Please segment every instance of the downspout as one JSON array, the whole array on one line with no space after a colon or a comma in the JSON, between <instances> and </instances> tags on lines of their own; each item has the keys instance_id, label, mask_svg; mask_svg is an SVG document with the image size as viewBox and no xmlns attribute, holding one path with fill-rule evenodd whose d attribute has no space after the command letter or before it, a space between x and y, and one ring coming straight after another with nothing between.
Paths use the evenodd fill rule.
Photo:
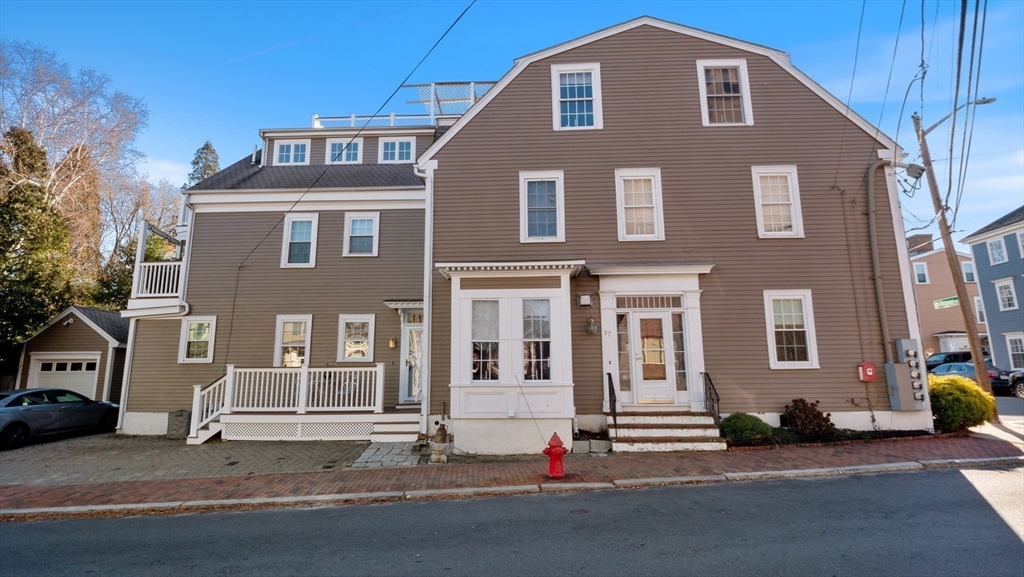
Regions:
<instances>
[{"instance_id":1,"label":"downspout","mask_svg":"<svg viewBox=\"0 0 1024 577\"><path fill-rule=\"evenodd\" d=\"M875 294L885 359L886 364L895 362L890 347L890 336L884 297L881 268L879 259L877 235L875 217L875 200L873 176L878 168L892 162L891 160L883 159L875 162L868 168L866 176L867 180L867 208L869 243Z\"/></svg>"},{"instance_id":2,"label":"downspout","mask_svg":"<svg viewBox=\"0 0 1024 577\"><path fill-rule=\"evenodd\" d=\"M421 412L420 433L426 434L429 426L431 382L430 375L431 368L432 300L432 280L433 214L433 191L434 181L433 174L438 164L436 160L429 160L422 169L418 164L414 165L414 173L425 180L424 249L423 292L424 301L423 322L423 355L421 359Z\"/></svg>"},{"instance_id":3,"label":"downspout","mask_svg":"<svg viewBox=\"0 0 1024 577\"><path fill-rule=\"evenodd\" d=\"M126 404L130 379L132 360L134 353L134 347L136 331L137 318L130 318L129 325L129 332L126 353L125 363L123 369L122 386L117 424L116 430L120 431L123 426L124 417L126 412Z\"/></svg>"}]
</instances>

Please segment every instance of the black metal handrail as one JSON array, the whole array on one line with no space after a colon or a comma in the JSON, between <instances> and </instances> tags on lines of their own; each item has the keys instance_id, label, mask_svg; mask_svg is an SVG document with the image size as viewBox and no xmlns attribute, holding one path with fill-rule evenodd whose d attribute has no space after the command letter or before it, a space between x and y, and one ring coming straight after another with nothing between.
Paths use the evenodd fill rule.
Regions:
<instances>
[{"instance_id":1,"label":"black metal handrail","mask_svg":"<svg viewBox=\"0 0 1024 577\"><path fill-rule=\"evenodd\" d=\"M714 385L710 374L706 372L701 373L704 386L705 402L706 408L713 418L716 425L720 425L721 421L720 417L719 406L720 397Z\"/></svg>"},{"instance_id":2,"label":"black metal handrail","mask_svg":"<svg viewBox=\"0 0 1024 577\"><path fill-rule=\"evenodd\" d=\"M616 435L618 435L617 416L617 411L616 407L617 403L617 399L614 385L612 375L611 373L607 373L608 381L608 390L609 406L613 421L614 428L616 429Z\"/></svg>"}]
</instances>

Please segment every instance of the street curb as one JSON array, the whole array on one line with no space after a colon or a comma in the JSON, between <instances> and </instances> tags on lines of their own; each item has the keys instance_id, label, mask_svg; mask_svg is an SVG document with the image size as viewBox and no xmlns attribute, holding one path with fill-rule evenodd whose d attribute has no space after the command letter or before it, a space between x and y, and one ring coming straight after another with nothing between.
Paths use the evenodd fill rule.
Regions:
<instances>
[{"instance_id":1,"label":"street curb","mask_svg":"<svg viewBox=\"0 0 1024 577\"><path fill-rule=\"evenodd\" d=\"M614 483L600 482L579 482L577 483L545 483L540 485L540 492L558 492L584 490L615 489Z\"/></svg>"},{"instance_id":2,"label":"street curb","mask_svg":"<svg viewBox=\"0 0 1024 577\"><path fill-rule=\"evenodd\" d=\"M334 503L375 501L428 500L437 498L487 496L546 493L566 491L619 489L672 485L688 485L783 479L966 468L985 466L1011 466L1024 465L1024 455L1010 457L932 460L811 469L727 473L715 475L627 479L610 482L546 483L538 485L524 485L358 493L300 496L161 502L147 503L8 509L0 510L1 520L14 520L27 517L42 516L48 519L73 518L102 513L137 513L156 512L181 513L221 507L237 508L279 505L329 505Z\"/></svg>"},{"instance_id":3,"label":"street curb","mask_svg":"<svg viewBox=\"0 0 1024 577\"><path fill-rule=\"evenodd\" d=\"M446 489L405 491L405 499L409 500L428 499L440 497L465 496L500 495L520 494L531 493L539 493L541 490L538 485L518 485L516 486L477 487Z\"/></svg>"},{"instance_id":4,"label":"street curb","mask_svg":"<svg viewBox=\"0 0 1024 577\"><path fill-rule=\"evenodd\" d=\"M620 488L654 486L689 484L702 484L722 482L726 480L725 475L708 475L704 476L663 477L659 478L645 478L618 480L612 482L613 485Z\"/></svg>"}]
</instances>

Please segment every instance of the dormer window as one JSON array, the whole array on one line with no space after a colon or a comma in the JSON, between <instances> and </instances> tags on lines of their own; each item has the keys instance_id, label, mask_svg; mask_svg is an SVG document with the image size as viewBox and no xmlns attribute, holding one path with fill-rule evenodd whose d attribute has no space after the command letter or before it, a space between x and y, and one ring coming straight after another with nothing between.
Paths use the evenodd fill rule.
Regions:
<instances>
[{"instance_id":1,"label":"dormer window","mask_svg":"<svg viewBox=\"0 0 1024 577\"><path fill-rule=\"evenodd\" d=\"M732 60L700 60L696 61L701 102L702 121L704 126L732 126L753 124L746 60L741 59Z\"/></svg>"},{"instance_id":2,"label":"dormer window","mask_svg":"<svg viewBox=\"0 0 1024 577\"><path fill-rule=\"evenodd\" d=\"M553 118L553 130L603 129L603 112L601 92L600 63L589 63L587 64L557 64L551 66Z\"/></svg>"},{"instance_id":3,"label":"dormer window","mask_svg":"<svg viewBox=\"0 0 1024 577\"><path fill-rule=\"evenodd\" d=\"M411 163L413 160L413 152L415 148L415 137L404 137L400 138L381 138L380 141L378 163Z\"/></svg>"},{"instance_id":4,"label":"dormer window","mask_svg":"<svg viewBox=\"0 0 1024 577\"><path fill-rule=\"evenodd\" d=\"M327 164L358 164L362 162L363 138L340 138L338 139L327 139Z\"/></svg>"},{"instance_id":5,"label":"dormer window","mask_svg":"<svg viewBox=\"0 0 1024 577\"><path fill-rule=\"evenodd\" d=\"M275 142L275 164L280 165L309 165L308 153L310 142L309 140L280 140Z\"/></svg>"}]
</instances>

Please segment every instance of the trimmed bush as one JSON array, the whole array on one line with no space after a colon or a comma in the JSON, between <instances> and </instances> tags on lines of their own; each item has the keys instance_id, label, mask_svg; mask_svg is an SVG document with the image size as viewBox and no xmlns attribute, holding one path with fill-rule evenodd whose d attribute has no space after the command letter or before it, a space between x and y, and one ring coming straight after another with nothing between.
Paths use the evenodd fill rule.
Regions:
<instances>
[{"instance_id":1,"label":"trimmed bush","mask_svg":"<svg viewBox=\"0 0 1024 577\"><path fill-rule=\"evenodd\" d=\"M831 413L823 414L818 408L820 401L809 403L803 398L792 400L793 405L786 405L784 411L780 416L780 423L782 427L790 429L798 435L803 436L819 436L831 433L835 427L830 419Z\"/></svg>"},{"instance_id":2,"label":"trimmed bush","mask_svg":"<svg viewBox=\"0 0 1024 577\"><path fill-rule=\"evenodd\" d=\"M755 416L744 413L733 413L721 421L721 429L723 437L733 442L748 444L761 444L769 442L773 435L773 428L763 421Z\"/></svg>"},{"instance_id":3,"label":"trimmed bush","mask_svg":"<svg viewBox=\"0 0 1024 577\"><path fill-rule=\"evenodd\" d=\"M936 430L940 432L964 431L968 428L979 425L992 419L995 405L994 397L981 389L973 380L960 376L939 376L929 375L929 390L934 421Z\"/></svg>"},{"instance_id":4,"label":"trimmed bush","mask_svg":"<svg viewBox=\"0 0 1024 577\"><path fill-rule=\"evenodd\" d=\"M799 441L797 434L789 430L781 428L774 428L771 440L771 445L790 445L798 443Z\"/></svg>"}]
</instances>

